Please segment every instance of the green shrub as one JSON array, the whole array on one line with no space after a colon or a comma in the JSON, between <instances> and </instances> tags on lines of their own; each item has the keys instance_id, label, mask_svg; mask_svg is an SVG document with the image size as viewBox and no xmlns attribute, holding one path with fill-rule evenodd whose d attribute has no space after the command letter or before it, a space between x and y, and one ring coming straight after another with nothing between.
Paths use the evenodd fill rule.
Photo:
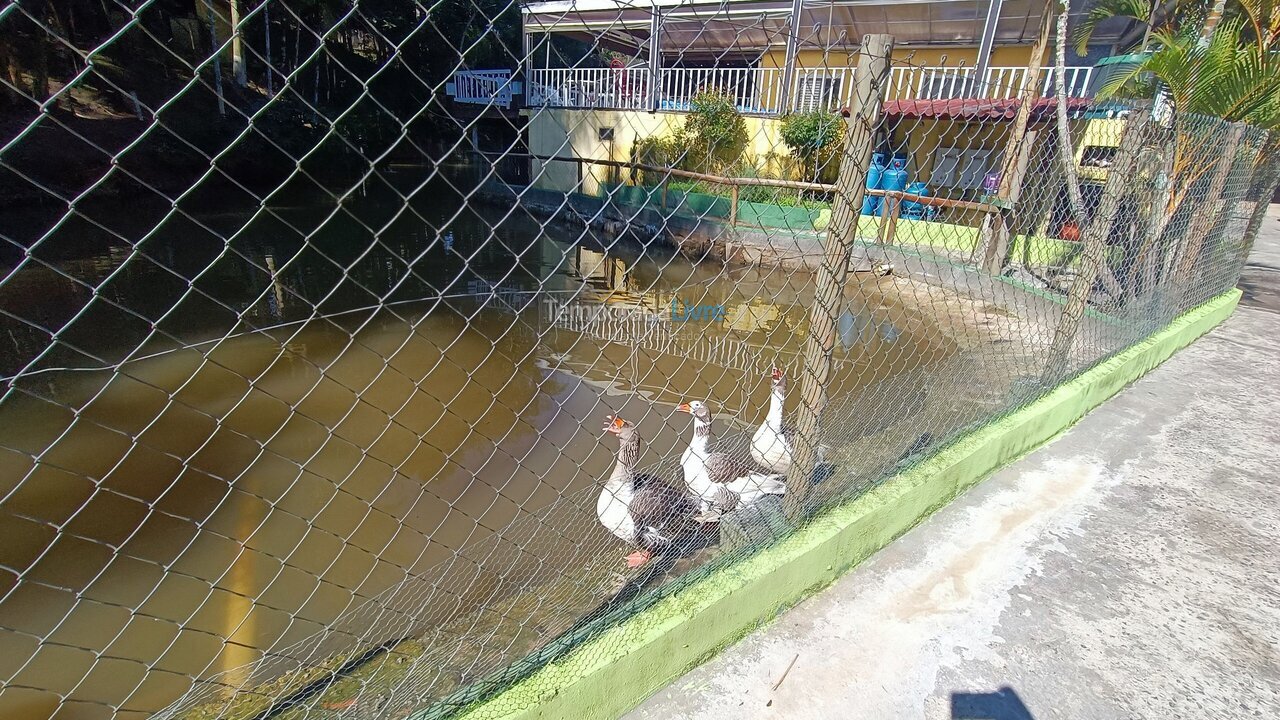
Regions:
<instances>
[{"instance_id":1,"label":"green shrub","mask_svg":"<svg viewBox=\"0 0 1280 720\"><path fill-rule=\"evenodd\" d=\"M748 141L746 122L738 111L734 97L715 91L704 91L694 97L684 126L685 146L688 150L687 159L696 167L686 168L706 172L719 172L736 162L742 155Z\"/></svg>"},{"instance_id":2,"label":"green shrub","mask_svg":"<svg viewBox=\"0 0 1280 720\"><path fill-rule=\"evenodd\" d=\"M845 121L840 115L825 111L812 111L788 115L782 121L781 136L784 142L791 150L792 154L804 163L808 179L826 182L834 182L838 174L840 153L843 148Z\"/></svg>"},{"instance_id":3,"label":"green shrub","mask_svg":"<svg viewBox=\"0 0 1280 720\"><path fill-rule=\"evenodd\" d=\"M672 136L652 136L637 139L633 147L633 160L639 164L662 168L684 168L688 163L687 145L684 140L683 133L678 133ZM647 185L659 185L666 177L666 173L651 171L641 171L638 178L632 180Z\"/></svg>"}]
</instances>

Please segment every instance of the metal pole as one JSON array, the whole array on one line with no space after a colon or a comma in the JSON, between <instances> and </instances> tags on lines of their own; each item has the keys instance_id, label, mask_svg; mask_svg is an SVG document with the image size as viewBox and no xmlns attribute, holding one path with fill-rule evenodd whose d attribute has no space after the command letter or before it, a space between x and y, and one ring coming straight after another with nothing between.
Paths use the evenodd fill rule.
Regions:
<instances>
[{"instance_id":1,"label":"metal pole","mask_svg":"<svg viewBox=\"0 0 1280 720\"><path fill-rule=\"evenodd\" d=\"M974 75L973 96L982 97L986 84L986 77L990 64L990 56L1003 2L1003 0L990 0L979 46ZM1044 12L1048 12L1047 4Z\"/></svg>"},{"instance_id":2,"label":"metal pole","mask_svg":"<svg viewBox=\"0 0 1280 720\"><path fill-rule=\"evenodd\" d=\"M790 16L781 88L781 97L779 103L779 114L787 114L791 109L793 102L793 87L795 79L795 66L798 52L799 40L799 22L804 0L793 0Z\"/></svg>"},{"instance_id":3,"label":"metal pole","mask_svg":"<svg viewBox=\"0 0 1280 720\"><path fill-rule=\"evenodd\" d=\"M824 245L824 258L816 273L814 302L811 308L801 374L801 401L798 409L793 462L785 503L787 516L793 522L799 522L808 515L809 506L807 500L818 457L822 415L827 399L826 393L831 373L832 352L836 341L836 323L843 305L843 293L865 188L865 179L875 145L882 106L883 92L888 83L893 40L889 34L864 36L854 77L854 95L851 100L842 158L832 204L832 215Z\"/></svg>"},{"instance_id":4,"label":"metal pole","mask_svg":"<svg viewBox=\"0 0 1280 720\"><path fill-rule=\"evenodd\" d=\"M649 94L648 103L650 112L655 112L659 109L661 89L662 71L661 45L660 41L661 29L661 14L656 1L651 7L651 22L649 42Z\"/></svg>"}]
</instances>

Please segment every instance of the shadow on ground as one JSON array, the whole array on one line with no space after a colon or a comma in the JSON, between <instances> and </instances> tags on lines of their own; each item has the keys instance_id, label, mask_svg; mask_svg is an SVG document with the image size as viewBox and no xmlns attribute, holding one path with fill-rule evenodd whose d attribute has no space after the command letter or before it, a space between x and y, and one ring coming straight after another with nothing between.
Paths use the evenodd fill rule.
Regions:
<instances>
[{"instance_id":1,"label":"shadow on ground","mask_svg":"<svg viewBox=\"0 0 1280 720\"><path fill-rule=\"evenodd\" d=\"M994 692L978 693L957 692L951 694L951 720L1036 720L1032 714L1012 688L1006 686Z\"/></svg>"}]
</instances>

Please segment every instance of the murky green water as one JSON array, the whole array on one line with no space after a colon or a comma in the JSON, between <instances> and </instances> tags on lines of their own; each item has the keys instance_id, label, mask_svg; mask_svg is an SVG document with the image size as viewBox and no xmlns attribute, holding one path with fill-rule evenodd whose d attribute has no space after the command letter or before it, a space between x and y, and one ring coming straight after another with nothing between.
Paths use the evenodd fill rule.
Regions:
<instances>
[{"instance_id":1,"label":"murky green water","mask_svg":"<svg viewBox=\"0 0 1280 720\"><path fill-rule=\"evenodd\" d=\"M650 444L648 462L677 454L684 447L688 416L673 417L672 406L684 398L712 399L729 416L756 423L766 397L765 374L773 363L793 364L806 325L811 277L772 270L695 266L664 248L586 237L581 229L541 223L509 208L469 208L441 186L406 208L392 198L357 198L348 214L329 205L285 205L269 213L211 212L165 218L165 207L97 208L57 228L32 251L47 267L9 251L0 294L0 372L13 381L0 406L0 673L0 718L91 718L161 709L198 679L224 672L225 683L258 682L240 667L319 633L365 599L410 585L425 605L409 610L442 622L546 576L583 551L622 555L624 549L595 522L593 501L565 507L563 499L585 497L612 464L611 445L598 437L602 416L618 411L637 423ZM903 309L870 286L850 288L833 394L943 356L949 349L908 330ZM8 237L29 246L53 226L50 213L31 209L3 216ZM672 321L675 307L721 306L722 321Z\"/></svg>"}]
</instances>

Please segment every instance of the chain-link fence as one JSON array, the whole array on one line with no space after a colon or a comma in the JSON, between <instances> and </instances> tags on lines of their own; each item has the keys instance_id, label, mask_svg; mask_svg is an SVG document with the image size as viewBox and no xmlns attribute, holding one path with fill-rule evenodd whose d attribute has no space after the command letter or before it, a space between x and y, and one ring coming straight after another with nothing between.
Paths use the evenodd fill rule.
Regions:
<instances>
[{"instance_id":1,"label":"chain-link fence","mask_svg":"<svg viewBox=\"0 0 1280 720\"><path fill-rule=\"evenodd\" d=\"M6 384L0 403L0 716L76 718L442 717L510 683L714 568L733 562L994 417L1015 409L1234 285L1277 172L1266 133L1141 103L1091 101L1090 67L1064 68L1062 102L1031 52L1024 67L964 66L893 49L889 36L848 37L836 19L799 23L774 10L638 5L348 0L30 1L0 3L0 369Z\"/></svg>"}]
</instances>

